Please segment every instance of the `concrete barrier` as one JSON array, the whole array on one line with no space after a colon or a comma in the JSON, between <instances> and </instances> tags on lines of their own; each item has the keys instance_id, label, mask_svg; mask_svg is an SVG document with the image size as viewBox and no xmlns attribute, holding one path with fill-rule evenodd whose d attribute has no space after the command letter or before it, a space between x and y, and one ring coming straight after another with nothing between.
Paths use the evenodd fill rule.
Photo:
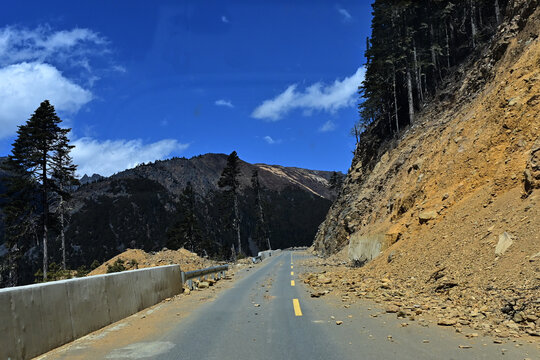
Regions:
<instances>
[{"instance_id":1,"label":"concrete barrier","mask_svg":"<svg viewBox=\"0 0 540 360\"><path fill-rule=\"evenodd\" d=\"M179 265L170 265L116 273L24 286L0 289L0 359L27 359L39 355L155 304L166 298L181 292L182 286Z\"/></svg>"},{"instance_id":2,"label":"concrete barrier","mask_svg":"<svg viewBox=\"0 0 540 360\"><path fill-rule=\"evenodd\" d=\"M268 250L264 251L258 252L258 257L260 257L262 261L263 260L269 257L271 257L274 251L275 250Z\"/></svg>"},{"instance_id":3,"label":"concrete barrier","mask_svg":"<svg viewBox=\"0 0 540 360\"><path fill-rule=\"evenodd\" d=\"M361 265L371 260L380 254L384 242L385 236L384 234L377 234L369 236L363 236L358 233L354 233L351 237L349 243L348 253L350 260L351 260Z\"/></svg>"}]
</instances>

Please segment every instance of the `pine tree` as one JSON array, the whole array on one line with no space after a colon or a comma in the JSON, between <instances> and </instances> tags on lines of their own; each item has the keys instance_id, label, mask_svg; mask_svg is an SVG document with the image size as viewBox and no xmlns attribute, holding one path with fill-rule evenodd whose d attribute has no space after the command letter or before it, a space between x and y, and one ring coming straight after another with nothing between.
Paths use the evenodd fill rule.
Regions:
<instances>
[{"instance_id":1,"label":"pine tree","mask_svg":"<svg viewBox=\"0 0 540 360\"><path fill-rule=\"evenodd\" d=\"M509 4L509 0L469 0L465 1L421 0L375 0L373 4L372 33L366 47L366 75L358 91L363 99L358 109L361 119L359 123L374 133L379 140L387 140L399 132L401 126L414 123L416 112L432 99L446 76L452 72L452 68L461 63L478 48L491 39L502 19L501 18Z\"/></svg>"},{"instance_id":2,"label":"pine tree","mask_svg":"<svg viewBox=\"0 0 540 360\"><path fill-rule=\"evenodd\" d=\"M238 249L237 248L238 254L242 254L240 230L240 226L239 205L238 200L239 182L238 178L240 174L240 160L235 150L227 157L227 163L221 174L218 184L219 187L224 189L225 191L230 197L232 199L234 212L233 227L236 233Z\"/></svg>"},{"instance_id":3,"label":"pine tree","mask_svg":"<svg viewBox=\"0 0 540 360\"><path fill-rule=\"evenodd\" d=\"M262 200L261 195L261 189L259 179L258 172L255 168L252 173L251 182L254 194L255 202L256 221L255 230L255 237L259 246L260 247L265 246L267 250L271 250L271 247L268 226L265 219Z\"/></svg>"},{"instance_id":4,"label":"pine tree","mask_svg":"<svg viewBox=\"0 0 540 360\"><path fill-rule=\"evenodd\" d=\"M75 185L79 185L79 181L75 178L75 173L77 166L73 164L72 159L69 153L75 147L69 144L69 140L66 133L64 133L65 129L59 135L55 149L56 151L51 158L52 178L55 191L57 196L57 205L56 214L58 217L59 229L61 242L62 262L62 269L66 271L66 252L65 231L66 203L71 197L71 191Z\"/></svg>"},{"instance_id":5,"label":"pine tree","mask_svg":"<svg viewBox=\"0 0 540 360\"><path fill-rule=\"evenodd\" d=\"M55 169L53 158L60 150L69 153L70 147L66 148L68 142L67 133L71 130L60 128L61 119L57 115L53 106L46 99L39 106L26 124L19 126L16 139L12 146L12 152L8 157L8 161L12 167L36 184L41 198L41 233L43 257L43 279L47 281L48 259L48 253L49 209L49 194L57 190L56 185L51 180L51 176Z\"/></svg>"},{"instance_id":6,"label":"pine tree","mask_svg":"<svg viewBox=\"0 0 540 360\"><path fill-rule=\"evenodd\" d=\"M168 238L167 247L173 250L176 250L183 247L193 252L198 252L202 250L206 250L203 243L201 230L199 225L199 221L195 211L196 201L196 196L192 186L191 182L188 182L181 195L179 208L180 210L181 220L177 221L173 227L167 232Z\"/></svg>"},{"instance_id":7,"label":"pine tree","mask_svg":"<svg viewBox=\"0 0 540 360\"><path fill-rule=\"evenodd\" d=\"M2 285L7 286L17 286L20 282L20 277L19 268L25 252L38 242L38 229L39 218L36 214L38 201L36 197L36 184L26 171L15 163L9 161L1 167L9 174L3 180L6 186L6 192L1 195L3 216L5 245L8 251L7 258L7 263L4 267L4 271L8 274L2 274Z\"/></svg>"},{"instance_id":8,"label":"pine tree","mask_svg":"<svg viewBox=\"0 0 540 360\"><path fill-rule=\"evenodd\" d=\"M343 175L334 171L331 176L329 180L329 188L334 191L339 192L340 188L341 189L343 182Z\"/></svg>"}]
</instances>

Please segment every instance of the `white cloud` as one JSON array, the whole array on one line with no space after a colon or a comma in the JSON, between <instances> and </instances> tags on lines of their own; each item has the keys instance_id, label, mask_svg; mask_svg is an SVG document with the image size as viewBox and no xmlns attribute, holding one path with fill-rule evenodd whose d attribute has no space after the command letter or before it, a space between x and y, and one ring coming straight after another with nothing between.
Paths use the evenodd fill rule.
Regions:
<instances>
[{"instance_id":1,"label":"white cloud","mask_svg":"<svg viewBox=\"0 0 540 360\"><path fill-rule=\"evenodd\" d=\"M357 97L358 87L364 79L365 72L365 68L358 68L354 74L341 80L337 79L331 84L325 85L319 82L313 84L309 86L303 91L297 91L297 84L289 85L286 90L272 99L266 100L253 111L251 116L258 119L264 119L272 121L276 121L280 119L289 112L296 109L302 109L305 116L309 116L315 110L333 113L342 108L347 107L354 106L358 100Z\"/></svg>"},{"instance_id":2,"label":"white cloud","mask_svg":"<svg viewBox=\"0 0 540 360\"><path fill-rule=\"evenodd\" d=\"M24 62L32 62L36 61L41 62L58 62L70 60L71 65L88 66L84 61L86 56L94 55L98 49L105 52L107 41L96 33L88 29L80 28L64 31L58 31L54 32L47 26L43 26L33 29L20 28L8 26L0 29L0 65L4 66L10 64Z\"/></svg>"},{"instance_id":3,"label":"white cloud","mask_svg":"<svg viewBox=\"0 0 540 360\"><path fill-rule=\"evenodd\" d=\"M140 139L130 140L110 140L100 141L89 137L85 137L73 141L74 148L72 152L74 163L78 165L77 173L81 176L85 174L91 175L95 173L105 176L109 176L115 173L126 169L135 167L139 164L162 159L169 156L174 152L178 153L188 148L190 144L183 144L173 139L165 139L153 143L145 144Z\"/></svg>"},{"instance_id":4,"label":"white cloud","mask_svg":"<svg viewBox=\"0 0 540 360\"><path fill-rule=\"evenodd\" d=\"M72 114L76 112L84 105L93 99L90 91L84 89L63 76L59 70L48 64L24 62L0 68L0 139L14 134L18 125L25 123L42 101L48 99L56 110Z\"/></svg>"},{"instance_id":5,"label":"white cloud","mask_svg":"<svg viewBox=\"0 0 540 360\"><path fill-rule=\"evenodd\" d=\"M276 144L280 144L282 141L279 139L275 139L269 136L264 136L263 139L266 142L271 145Z\"/></svg>"},{"instance_id":6,"label":"white cloud","mask_svg":"<svg viewBox=\"0 0 540 360\"><path fill-rule=\"evenodd\" d=\"M128 72L127 71L127 70L124 66L118 65L114 65L112 69L117 72L124 73Z\"/></svg>"},{"instance_id":7,"label":"white cloud","mask_svg":"<svg viewBox=\"0 0 540 360\"><path fill-rule=\"evenodd\" d=\"M338 7L337 6L337 11L343 16L343 20L345 21L349 21L353 18L352 17L348 10L344 8Z\"/></svg>"},{"instance_id":8,"label":"white cloud","mask_svg":"<svg viewBox=\"0 0 540 360\"><path fill-rule=\"evenodd\" d=\"M33 29L11 26L0 28L0 138L15 135L16 127L26 121L43 100L48 99L62 115L73 115L84 105L93 100L93 93L84 87L91 87L101 77L92 72L91 60L108 53L107 41L97 33L85 28L76 28L69 30L53 31L50 26L45 25ZM67 73L78 79L77 83L65 75ZM114 71L126 70L117 66Z\"/></svg>"},{"instance_id":9,"label":"white cloud","mask_svg":"<svg viewBox=\"0 0 540 360\"><path fill-rule=\"evenodd\" d=\"M229 23L229 20L226 16L222 16L221 19L222 22L225 23Z\"/></svg>"},{"instance_id":10,"label":"white cloud","mask_svg":"<svg viewBox=\"0 0 540 360\"><path fill-rule=\"evenodd\" d=\"M230 101L222 99L218 99L220 100L215 101L215 105L218 106L223 106L231 108L234 108L234 106Z\"/></svg>"},{"instance_id":11,"label":"white cloud","mask_svg":"<svg viewBox=\"0 0 540 360\"><path fill-rule=\"evenodd\" d=\"M332 120L328 120L319 128L319 132L329 132L335 130L336 126L335 124Z\"/></svg>"}]
</instances>

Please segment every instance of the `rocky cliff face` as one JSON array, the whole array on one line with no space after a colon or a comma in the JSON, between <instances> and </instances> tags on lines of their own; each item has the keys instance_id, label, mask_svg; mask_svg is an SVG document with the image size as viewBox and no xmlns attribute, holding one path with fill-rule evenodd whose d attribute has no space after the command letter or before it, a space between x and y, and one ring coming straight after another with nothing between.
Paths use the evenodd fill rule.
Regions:
<instances>
[{"instance_id":1,"label":"rocky cliff face","mask_svg":"<svg viewBox=\"0 0 540 360\"><path fill-rule=\"evenodd\" d=\"M514 1L509 3L505 22L500 25L495 38L449 78L437 97L418 114L417 121L396 140L379 144L369 129L363 136L341 192L318 231L313 245L317 252L365 266L328 275L337 279L350 278L362 283L356 290L394 304L405 312L416 303L459 329L468 324L475 329L498 336L540 335L538 292L540 288L540 161L540 12L537 1Z\"/></svg>"},{"instance_id":2,"label":"rocky cliff face","mask_svg":"<svg viewBox=\"0 0 540 360\"><path fill-rule=\"evenodd\" d=\"M421 228L419 216L430 217L431 223L442 221L458 206L473 196L485 192L491 197L478 205L483 210L495 201L498 195L514 189L523 189L525 178L524 171L530 167L537 150L540 120L540 110L538 17L537 1L515 1L513 6L509 6L507 22L501 25L495 39L473 59L455 71L441 88L439 96L420 113L415 124L402 133L399 140L379 144L368 130L363 136L341 192L317 234L314 245L317 250L326 254L335 253L347 245L352 234L384 234L383 248Z\"/></svg>"}]
</instances>

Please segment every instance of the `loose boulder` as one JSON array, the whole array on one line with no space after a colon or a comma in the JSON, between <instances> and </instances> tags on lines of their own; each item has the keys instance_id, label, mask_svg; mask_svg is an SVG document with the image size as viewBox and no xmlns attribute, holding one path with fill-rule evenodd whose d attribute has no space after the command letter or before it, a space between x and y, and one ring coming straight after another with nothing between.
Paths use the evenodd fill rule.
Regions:
<instances>
[{"instance_id":1,"label":"loose boulder","mask_svg":"<svg viewBox=\"0 0 540 360\"><path fill-rule=\"evenodd\" d=\"M434 211L424 211L419 214L419 220L420 224L426 223L436 218L437 217L437 213Z\"/></svg>"},{"instance_id":2,"label":"loose boulder","mask_svg":"<svg viewBox=\"0 0 540 360\"><path fill-rule=\"evenodd\" d=\"M352 234L350 239L348 253L350 260L359 265L362 265L369 261L370 261L381 253L381 249L385 238L385 234L381 234L370 236L363 236L357 233Z\"/></svg>"},{"instance_id":3,"label":"loose boulder","mask_svg":"<svg viewBox=\"0 0 540 360\"><path fill-rule=\"evenodd\" d=\"M513 238L512 237L509 233L505 232L499 235L499 240L497 244L495 249L495 253L496 255L500 255L504 254L507 249L511 246L513 242Z\"/></svg>"},{"instance_id":4,"label":"loose boulder","mask_svg":"<svg viewBox=\"0 0 540 360\"><path fill-rule=\"evenodd\" d=\"M524 172L524 189L526 194L530 194L534 188L535 189L540 188L540 140L537 141L531 150L530 156L527 162L526 168Z\"/></svg>"}]
</instances>

